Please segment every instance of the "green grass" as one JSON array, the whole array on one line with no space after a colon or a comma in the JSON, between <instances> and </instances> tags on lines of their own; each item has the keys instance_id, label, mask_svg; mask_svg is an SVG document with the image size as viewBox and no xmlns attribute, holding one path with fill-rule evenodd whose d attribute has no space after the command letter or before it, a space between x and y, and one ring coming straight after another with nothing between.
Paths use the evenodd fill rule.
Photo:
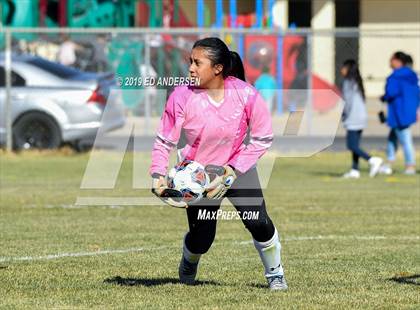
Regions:
<instances>
[{"instance_id":1,"label":"green grass","mask_svg":"<svg viewBox=\"0 0 420 310\"><path fill-rule=\"evenodd\" d=\"M266 289L262 265L252 243L240 243L252 239L240 221L220 221L215 242L209 252L201 258L198 278L200 286L185 286L177 283L177 269L181 251L180 246L187 227L185 211L164 206L74 207L77 196L105 196L146 197L150 195L148 190L132 189L132 173L131 154L126 156L115 190L81 190L80 185L89 156L67 153L35 152L18 155L0 154L0 233L0 308L52 308L237 309L309 309L398 308L419 309L419 285L394 282L390 278L420 275L419 254L420 230L420 177L399 175L369 179L365 170L362 179L355 181L342 179L338 176L348 168L350 155L342 153L323 153L307 159L277 159L269 185L265 192L268 211L281 234L283 250L283 260L289 285L288 292L270 292ZM143 250L121 253L110 253L100 255L46 259L45 255L131 249ZM144 165L148 164L148 157L144 155ZM232 210L232 206L223 206L227 210ZM35 259L21 259L28 256Z\"/></svg>"}]
</instances>

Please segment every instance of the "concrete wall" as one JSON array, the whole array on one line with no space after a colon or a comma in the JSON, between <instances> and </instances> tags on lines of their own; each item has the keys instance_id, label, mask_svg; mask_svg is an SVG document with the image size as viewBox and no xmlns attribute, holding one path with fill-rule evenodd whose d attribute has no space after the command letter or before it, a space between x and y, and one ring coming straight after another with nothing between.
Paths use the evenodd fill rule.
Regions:
<instances>
[{"instance_id":1,"label":"concrete wall","mask_svg":"<svg viewBox=\"0 0 420 310\"><path fill-rule=\"evenodd\" d=\"M376 97L383 93L384 85L386 76L390 74L389 61L390 56L397 50L401 50L410 54L414 60L414 69L420 73L420 1L410 0L361 0L361 19L360 29L362 32L360 39L360 51L359 49L361 71L365 80L367 95ZM379 35L368 35L367 30L378 30L383 34ZM397 31L387 32L388 36L383 36L384 30L394 29Z\"/></svg>"},{"instance_id":2,"label":"concrete wall","mask_svg":"<svg viewBox=\"0 0 420 310\"><path fill-rule=\"evenodd\" d=\"M335 59L334 55L335 51L334 41L334 37L330 35L316 35L316 30L332 30L335 26L335 4L334 0L313 0L312 9L312 15L311 26L315 33L313 37L313 42L312 61L313 67L311 71L330 83L334 83L335 79Z\"/></svg>"},{"instance_id":3,"label":"concrete wall","mask_svg":"<svg viewBox=\"0 0 420 310\"><path fill-rule=\"evenodd\" d=\"M383 92L386 77L392 72L389 66L389 58L395 51L400 50L410 54L414 60L414 69L420 73L420 1L414 0L360 0L360 24L359 59L362 75L365 81L367 96L372 97L379 97ZM317 35L316 30L335 29L335 6L333 0L312 0L312 17L311 26L314 31L313 44L313 72L329 82L334 83L335 66L341 64L335 64L334 54L335 50L333 37L325 35Z\"/></svg>"}]
</instances>

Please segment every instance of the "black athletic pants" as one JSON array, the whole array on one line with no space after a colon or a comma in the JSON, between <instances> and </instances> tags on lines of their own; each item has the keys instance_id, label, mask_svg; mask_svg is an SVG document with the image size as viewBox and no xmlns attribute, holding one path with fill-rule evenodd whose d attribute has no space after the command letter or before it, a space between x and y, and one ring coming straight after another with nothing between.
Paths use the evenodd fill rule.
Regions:
<instances>
[{"instance_id":1,"label":"black athletic pants","mask_svg":"<svg viewBox=\"0 0 420 310\"><path fill-rule=\"evenodd\" d=\"M255 240L262 242L268 241L273 237L275 230L274 226L266 211L265 203L256 168L252 168L247 172L239 176L225 195L234 206L240 215L252 211L259 211L258 218L248 219L240 218ZM203 254L208 251L215 237L216 231L217 219L207 218L208 219L199 218L200 213L214 212L219 209L222 199L216 200L204 199L196 204L191 205L186 209L189 227L189 231L186 236L186 246L192 253L199 254Z\"/></svg>"}]
</instances>

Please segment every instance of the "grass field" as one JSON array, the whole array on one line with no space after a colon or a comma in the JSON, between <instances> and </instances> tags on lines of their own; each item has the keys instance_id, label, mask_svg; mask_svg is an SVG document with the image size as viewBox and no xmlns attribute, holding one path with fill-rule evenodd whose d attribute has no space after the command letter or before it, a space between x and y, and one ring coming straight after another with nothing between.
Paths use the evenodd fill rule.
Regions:
<instances>
[{"instance_id":1,"label":"grass field","mask_svg":"<svg viewBox=\"0 0 420 310\"><path fill-rule=\"evenodd\" d=\"M240 221L220 221L215 242L209 252L201 258L197 286L185 286L178 283L177 268L181 253L181 241L187 226L185 211L162 206L103 206L83 207L74 205L77 196L148 196L150 191L131 189L132 174L131 155L126 156L115 190L89 191L79 189L89 154L80 155L49 152L33 152L17 155L0 154L1 183L0 200L0 308L81 308L208 309L313 309L395 308L420 309L420 227L420 177L398 174L370 179L364 170L362 179L355 181L341 179L339 175L349 167L349 155L342 153L323 153L307 159L278 159L268 187L265 191L269 213L281 233L284 265L289 286L288 292L270 292L266 289L262 266L249 234ZM228 211L232 206L223 206Z\"/></svg>"}]
</instances>

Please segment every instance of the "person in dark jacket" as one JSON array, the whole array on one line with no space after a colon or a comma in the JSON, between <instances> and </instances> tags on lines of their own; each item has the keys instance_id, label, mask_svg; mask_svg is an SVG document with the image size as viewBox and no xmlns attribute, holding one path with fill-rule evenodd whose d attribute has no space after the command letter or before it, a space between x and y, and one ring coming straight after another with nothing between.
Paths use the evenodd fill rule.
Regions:
<instances>
[{"instance_id":1,"label":"person in dark jacket","mask_svg":"<svg viewBox=\"0 0 420 310\"><path fill-rule=\"evenodd\" d=\"M409 174L415 174L415 155L412 136L410 130L410 126L414 124L417 120L417 111L420 101L420 91L417 74L407 65L408 61L407 55L402 52L395 52L391 58L390 63L393 72L387 79L385 89L385 93L381 98L382 101L387 103L387 124L391 129L387 145L387 152L388 164L383 166L380 172L387 174L392 174L392 164L395 160L395 155L397 148L397 139L402 146L404 154L406 168L404 173Z\"/></svg>"}]
</instances>

